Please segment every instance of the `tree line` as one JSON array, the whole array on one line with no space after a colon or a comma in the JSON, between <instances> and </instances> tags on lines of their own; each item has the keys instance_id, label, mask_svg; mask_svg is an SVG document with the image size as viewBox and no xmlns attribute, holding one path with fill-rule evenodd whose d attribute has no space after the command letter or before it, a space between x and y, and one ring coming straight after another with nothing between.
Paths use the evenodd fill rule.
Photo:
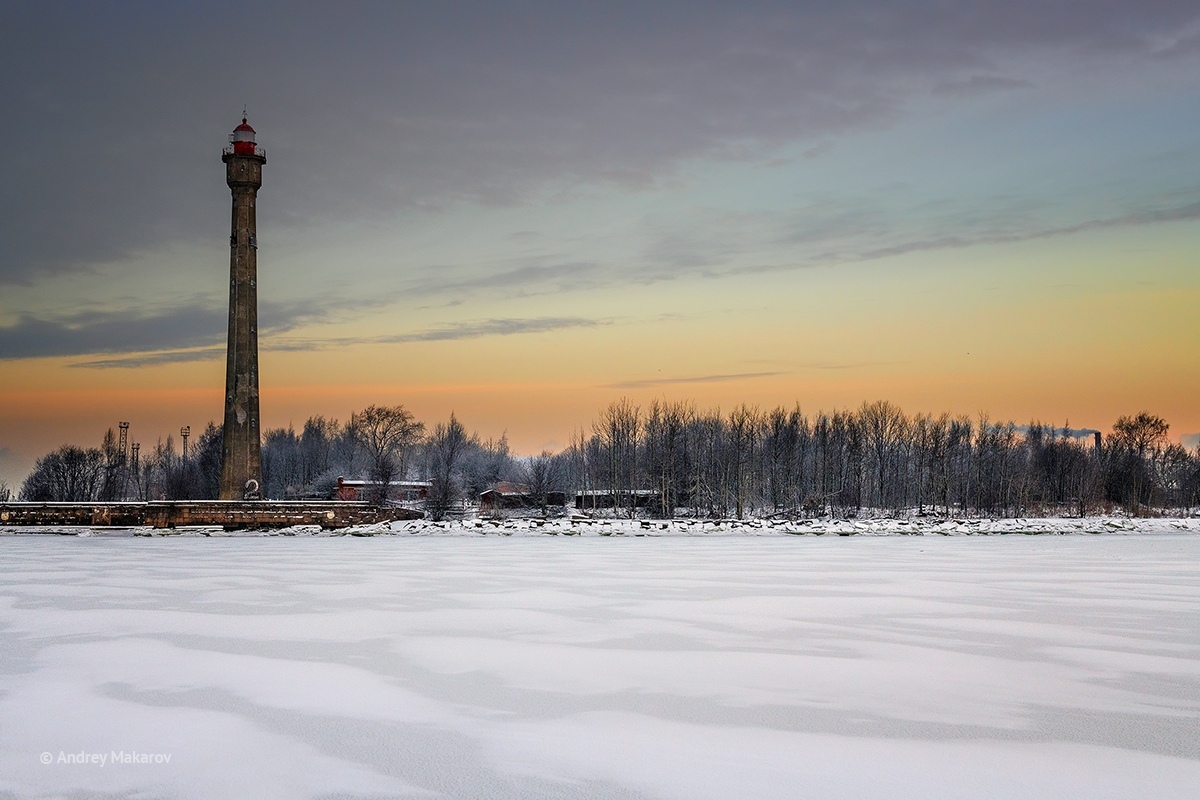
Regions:
<instances>
[{"instance_id":1,"label":"tree line","mask_svg":"<svg viewBox=\"0 0 1200 800\"><path fill-rule=\"evenodd\" d=\"M1119 509L1133 514L1187 513L1200 504L1200 453L1169 441L1166 421L1147 412L1119 418L1108 434L1033 421L1026 425L946 414L909 414L885 400L862 404L858 409L806 414L797 406L763 410L749 406L701 410L688 401L653 401L645 408L623 398L603 408L588 430L577 430L564 450L519 459L510 453L506 437L489 441L467 431L454 415L429 429L402 406L371 406L353 414L347 422L316 416L301 427L267 430L263 437L263 495L273 499L330 498L340 477L366 479L378 487L377 502L390 481L414 478L428 482L426 508L437 519L501 481L519 482L533 505L546 508L548 496L560 492L599 513L718 518L760 516L856 516L864 514L1030 516L1050 514L1088 514ZM25 500L199 499L217 497L222 431L211 422L185 455L168 436L135 464L118 446L110 428L98 449L64 446L40 459L19 492Z\"/></svg>"},{"instance_id":2,"label":"tree line","mask_svg":"<svg viewBox=\"0 0 1200 800\"><path fill-rule=\"evenodd\" d=\"M590 437L578 432L564 454L569 484L586 488L585 497L601 498L605 506L632 511L640 507L662 516L684 512L698 517L795 516L856 516L864 513L1017 516L1071 513L1081 515L1120 508L1130 513L1189 512L1200 500L1200 452L1169 442L1167 422L1146 412L1119 418L1108 435L1033 422L1025 425L945 414L908 414L887 400L865 403L857 409L807 415L797 406L761 410L744 404L724 413L718 409L698 410L689 402L654 401L644 409L624 399L610 404L592 425Z\"/></svg>"},{"instance_id":3,"label":"tree line","mask_svg":"<svg viewBox=\"0 0 1200 800\"><path fill-rule=\"evenodd\" d=\"M453 414L430 431L402 406L371 406L353 414L346 423L320 416L310 417L298 433L293 427L266 430L262 438L263 497L269 499L330 499L336 490L338 478L363 479L375 485L371 500L383 502L390 482L414 477L430 481L426 506L435 516L444 514L465 497L474 497L501 480L520 480L523 466L511 455L506 437L493 441L468 432ZM216 499L219 489L223 431L211 421L186 452L172 436L159 440L147 454L120 448L117 436L110 427L97 449L66 444L40 458L20 488L19 498L28 501L96 501Z\"/></svg>"}]
</instances>

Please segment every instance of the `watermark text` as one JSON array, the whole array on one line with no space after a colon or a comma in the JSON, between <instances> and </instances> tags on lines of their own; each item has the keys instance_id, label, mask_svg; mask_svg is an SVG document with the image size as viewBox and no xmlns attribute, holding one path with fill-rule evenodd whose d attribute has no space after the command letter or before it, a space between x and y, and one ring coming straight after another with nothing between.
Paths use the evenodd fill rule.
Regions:
<instances>
[{"instance_id":1,"label":"watermark text","mask_svg":"<svg viewBox=\"0 0 1200 800\"><path fill-rule=\"evenodd\" d=\"M137 751L116 751L94 752L80 750L76 752L60 751L56 752L46 751L41 753L39 759L43 765L88 766L103 767L117 765L169 765L173 755L169 753L152 753Z\"/></svg>"}]
</instances>

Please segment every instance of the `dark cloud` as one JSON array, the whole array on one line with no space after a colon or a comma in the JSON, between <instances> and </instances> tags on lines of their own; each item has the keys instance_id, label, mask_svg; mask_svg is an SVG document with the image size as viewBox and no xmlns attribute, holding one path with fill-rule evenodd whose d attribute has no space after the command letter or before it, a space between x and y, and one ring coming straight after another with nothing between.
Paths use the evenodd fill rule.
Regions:
<instances>
[{"instance_id":1,"label":"dark cloud","mask_svg":"<svg viewBox=\"0 0 1200 800\"><path fill-rule=\"evenodd\" d=\"M54 319L21 314L13 324L0 327L0 359L20 359L104 354L137 353L136 357L97 360L76 364L87 367L140 366L171 362L204 360L211 357L212 348L223 345L227 332L227 307L217 305L206 298L198 298L189 303L147 311L136 309L92 309ZM332 295L289 302L259 301L260 334L265 338L282 334L302 325L336 320L350 309L359 310L393 302L386 294L364 302Z\"/></svg>"},{"instance_id":2,"label":"dark cloud","mask_svg":"<svg viewBox=\"0 0 1200 800\"><path fill-rule=\"evenodd\" d=\"M726 374L632 380L607 385L603 388L629 389L644 388L662 385L687 384L701 384L740 381L757 378L770 377L787 374L783 372L756 372L754 373Z\"/></svg>"},{"instance_id":3,"label":"dark cloud","mask_svg":"<svg viewBox=\"0 0 1200 800\"><path fill-rule=\"evenodd\" d=\"M69 356L96 353L115 353L188 348L210 344L225 332L226 315L224 311L194 306L180 306L142 317L130 317L123 314L91 312L76 318L46 320L23 315L12 325L0 328L0 359L20 359Z\"/></svg>"},{"instance_id":4,"label":"dark cloud","mask_svg":"<svg viewBox=\"0 0 1200 800\"><path fill-rule=\"evenodd\" d=\"M1193 2L1133 2L855 3L529 3L512 0L504 3L359 5L344 7L249 4L4 4L0 11L0 69L6 78L5 114L0 122L0 207L6 234L0 238L0 284L24 282L121 258L168 242L221 240L228 210L219 151L245 102L269 157L260 216L264 232L336 219L389 219L402 209L440 209L462 202L514 204L548 188L600 181L636 187L656 184L687 158L761 158L782 144L805 139L817 143L846 130L889 125L916 91L1003 88L1003 64L1050 52L1125 64L1195 49L1175 34L1200 15Z\"/></svg>"}]
</instances>

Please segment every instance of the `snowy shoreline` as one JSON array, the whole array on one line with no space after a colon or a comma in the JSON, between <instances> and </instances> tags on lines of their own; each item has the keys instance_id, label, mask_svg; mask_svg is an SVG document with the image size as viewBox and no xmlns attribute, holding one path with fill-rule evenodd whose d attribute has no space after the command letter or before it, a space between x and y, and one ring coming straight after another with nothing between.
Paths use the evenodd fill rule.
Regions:
<instances>
[{"instance_id":1,"label":"snowy shoreline","mask_svg":"<svg viewBox=\"0 0 1200 800\"><path fill-rule=\"evenodd\" d=\"M1172 534L1200 534L1200 517L1150 518L1100 517L902 519L886 518L777 520L652 520L572 517L553 519L518 518L495 520L482 518L437 522L426 520L395 521L330 530L305 525L271 530L226 531L213 526L195 526L170 529L26 526L0 529L0 535L37 535L123 537L207 536L211 537L346 536L404 535L411 536L651 536L894 536Z\"/></svg>"}]
</instances>

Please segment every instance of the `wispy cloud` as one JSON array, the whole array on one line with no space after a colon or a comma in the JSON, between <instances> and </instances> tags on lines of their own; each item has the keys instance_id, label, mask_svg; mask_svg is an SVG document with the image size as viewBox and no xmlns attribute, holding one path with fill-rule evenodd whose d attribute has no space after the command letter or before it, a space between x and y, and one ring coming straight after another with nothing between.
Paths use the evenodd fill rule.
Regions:
<instances>
[{"instance_id":1,"label":"wispy cloud","mask_svg":"<svg viewBox=\"0 0 1200 800\"><path fill-rule=\"evenodd\" d=\"M71 368L105 369L138 368L176 363L190 363L215 360L226 355L226 347L207 347L201 348L174 350L139 354L114 358L83 361L70 364Z\"/></svg>"},{"instance_id":2,"label":"wispy cloud","mask_svg":"<svg viewBox=\"0 0 1200 800\"><path fill-rule=\"evenodd\" d=\"M264 352L279 351L314 351L368 344L397 344L421 342L452 341L487 337L542 333L561 330L598 327L612 324L613 319L595 319L576 317L541 317L528 319L512 318L500 318L454 324L413 332L363 337L294 338L262 339L259 346ZM104 369L134 368L164 364L206 361L218 358L226 352L223 346L177 349L139 353L120 357L82 361L70 365L79 368Z\"/></svg>"},{"instance_id":3,"label":"wispy cloud","mask_svg":"<svg viewBox=\"0 0 1200 800\"><path fill-rule=\"evenodd\" d=\"M724 374L631 380L607 385L603 388L629 389L644 388L662 385L687 384L701 384L742 381L788 374L784 372L756 372L753 373Z\"/></svg>"},{"instance_id":4,"label":"wispy cloud","mask_svg":"<svg viewBox=\"0 0 1200 800\"><path fill-rule=\"evenodd\" d=\"M548 263L521 263L515 266L505 265L498 270L459 279L450 283L443 283L434 277L423 288L439 291L465 290L478 291L497 289L520 295L531 293L565 292L599 285L604 276L604 270L599 263L592 261L552 261Z\"/></svg>"},{"instance_id":5,"label":"wispy cloud","mask_svg":"<svg viewBox=\"0 0 1200 800\"><path fill-rule=\"evenodd\" d=\"M744 275L797 271L876 261L903 255L1054 238L1095 230L1200 219L1200 187L1133 207L1123 213L1050 225L1045 220L1053 214L1066 217L1070 212L1041 205L1035 199L998 197L980 199L968 212L955 202L932 202L918 210L917 220L907 216L912 207L891 207L877 197L830 197L796 208L755 212L704 211L658 228L648 220L640 232L646 242L628 258L619 261L573 260L561 254L522 257L470 264L439 264L413 269L390 288L363 296L316 297L264 309L260 317L277 332L304 323L353 318L365 310L398 303L439 299L437 306L459 305L483 294L504 299L566 294L616 286L647 286L686 280L718 280ZM442 335L438 330L420 335Z\"/></svg>"},{"instance_id":6,"label":"wispy cloud","mask_svg":"<svg viewBox=\"0 0 1200 800\"><path fill-rule=\"evenodd\" d=\"M473 339L492 336L505 336L541 333L560 330L598 327L612 324L612 319L598 319L578 317L539 317L535 318L499 318L446 325L420 331L365 337L344 337L285 339L270 343L264 349L277 350L316 350L364 344L395 344Z\"/></svg>"},{"instance_id":7,"label":"wispy cloud","mask_svg":"<svg viewBox=\"0 0 1200 800\"><path fill-rule=\"evenodd\" d=\"M491 319L478 322L470 322L447 326L414 333L380 337L379 341L397 343L428 341L441 341L478 338L488 336L504 336L545 332L575 328L589 328L611 324L611 320L604 320L576 317L541 317L529 319L509 318Z\"/></svg>"},{"instance_id":8,"label":"wispy cloud","mask_svg":"<svg viewBox=\"0 0 1200 800\"><path fill-rule=\"evenodd\" d=\"M776 260L764 259L754 263L698 273L696 277L726 277L747 274L783 272L873 261L915 253L968 248L983 245L1008 244L1066 236L1091 231L1200 219L1200 200L1189 200L1180 204L1135 209L1120 214L1055 225L1041 224L1023 212L999 209L992 213L981 212L971 221L958 219L930 220L921 235L913 236L898 222L889 222L879 211L864 207L861 212L863 231L851 245L845 232L852 229L854 212L848 208L826 229L810 220L797 223L795 229L781 222L778 241L795 245L801 251L786 259Z\"/></svg>"}]
</instances>

